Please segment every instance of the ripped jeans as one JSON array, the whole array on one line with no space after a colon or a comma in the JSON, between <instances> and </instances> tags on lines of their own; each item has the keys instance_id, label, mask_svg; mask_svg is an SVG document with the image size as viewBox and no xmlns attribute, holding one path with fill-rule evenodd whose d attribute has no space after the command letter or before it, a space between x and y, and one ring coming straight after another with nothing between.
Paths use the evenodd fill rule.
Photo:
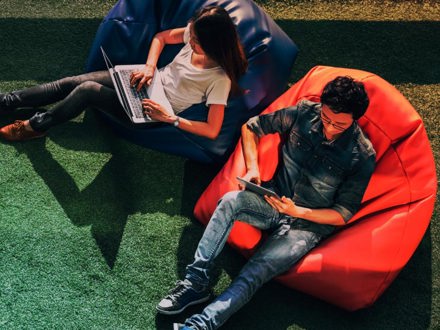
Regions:
<instances>
[{"instance_id":1,"label":"ripped jeans","mask_svg":"<svg viewBox=\"0 0 440 330\"><path fill-rule=\"evenodd\" d=\"M274 209L260 196L248 191L233 191L224 195L213 214L196 250L194 262L186 267L186 279L190 281L196 290L203 290L209 288L209 272L215 258L220 252L226 242L235 219L242 221L263 230L271 230L270 234L260 248L249 260L228 288L199 314L194 315L186 320L185 325L194 329L217 329L234 313L250 300L257 290L265 283L274 277L288 270L309 251L318 244L321 239L320 235L312 232L294 229L295 220L280 213Z\"/></svg>"}]
</instances>

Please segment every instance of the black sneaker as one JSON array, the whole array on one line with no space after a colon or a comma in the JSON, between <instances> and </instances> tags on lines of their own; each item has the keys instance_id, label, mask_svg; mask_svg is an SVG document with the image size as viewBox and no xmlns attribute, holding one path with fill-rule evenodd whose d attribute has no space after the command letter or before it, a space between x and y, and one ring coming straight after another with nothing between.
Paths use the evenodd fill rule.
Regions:
<instances>
[{"instance_id":1,"label":"black sneaker","mask_svg":"<svg viewBox=\"0 0 440 330\"><path fill-rule=\"evenodd\" d=\"M168 315L172 315L180 313L189 306L196 304L202 303L210 299L211 295L210 291L206 290L198 292L192 287L190 282L186 280L187 281L178 281L175 288L171 290L167 296L160 301L156 308L160 313Z\"/></svg>"}]
</instances>

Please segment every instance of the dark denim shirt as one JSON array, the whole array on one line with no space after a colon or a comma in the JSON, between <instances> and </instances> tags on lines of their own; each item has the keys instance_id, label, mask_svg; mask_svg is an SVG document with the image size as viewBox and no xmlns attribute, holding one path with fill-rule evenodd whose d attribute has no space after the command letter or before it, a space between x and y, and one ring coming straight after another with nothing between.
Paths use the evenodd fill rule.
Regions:
<instances>
[{"instance_id":1,"label":"dark denim shirt","mask_svg":"<svg viewBox=\"0 0 440 330\"><path fill-rule=\"evenodd\" d=\"M295 106L280 110L272 113L251 118L247 123L248 127L260 137L267 134L278 133L282 136L282 150L281 157L277 170L271 184L277 193L291 198L297 205L314 209L323 208L333 209L340 213L346 223L358 209L375 166L375 152L371 143L355 121L335 141L327 141L323 133L323 125L320 118L321 104L308 101L302 101ZM292 226L315 232L327 237L336 226L319 224L302 219L295 219Z\"/></svg>"}]
</instances>

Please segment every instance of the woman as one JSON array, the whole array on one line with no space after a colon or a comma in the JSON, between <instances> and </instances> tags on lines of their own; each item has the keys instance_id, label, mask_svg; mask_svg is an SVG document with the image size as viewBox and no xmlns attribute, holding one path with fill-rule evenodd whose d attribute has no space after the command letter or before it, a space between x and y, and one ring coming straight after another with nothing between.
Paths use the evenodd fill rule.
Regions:
<instances>
[{"instance_id":1,"label":"woman","mask_svg":"<svg viewBox=\"0 0 440 330\"><path fill-rule=\"evenodd\" d=\"M212 139L217 137L222 126L225 106L230 93L242 93L237 80L246 71L247 62L234 25L228 14L222 7L210 6L202 9L192 18L187 26L160 32L152 40L145 68L132 74L130 83L138 89L149 83L156 71L156 65L161 52L166 44L186 43L185 45L170 64L159 70L165 93L173 108L174 114L170 115L165 112L162 106L148 99L142 101L144 111L153 119L176 126L185 131ZM61 101L50 110L36 114L28 120L15 122L0 129L0 136L9 141L22 141L44 136L49 128L74 118L89 107L95 107L118 116L123 112L109 74L107 70L94 72L67 78L22 90L0 95L0 112L12 111L21 107L38 107ZM177 115L193 104L204 102L209 108L206 122L182 119Z\"/></svg>"}]
</instances>

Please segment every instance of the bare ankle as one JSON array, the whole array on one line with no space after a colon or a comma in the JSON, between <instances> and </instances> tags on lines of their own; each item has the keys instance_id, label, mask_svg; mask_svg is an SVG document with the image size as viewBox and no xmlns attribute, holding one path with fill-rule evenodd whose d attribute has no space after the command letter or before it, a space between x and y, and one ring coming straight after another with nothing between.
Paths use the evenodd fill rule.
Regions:
<instances>
[{"instance_id":1,"label":"bare ankle","mask_svg":"<svg viewBox=\"0 0 440 330\"><path fill-rule=\"evenodd\" d=\"M31 127L29 120L26 120L23 122L25 130L32 132L35 130Z\"/></svg>"}]
</instances>

